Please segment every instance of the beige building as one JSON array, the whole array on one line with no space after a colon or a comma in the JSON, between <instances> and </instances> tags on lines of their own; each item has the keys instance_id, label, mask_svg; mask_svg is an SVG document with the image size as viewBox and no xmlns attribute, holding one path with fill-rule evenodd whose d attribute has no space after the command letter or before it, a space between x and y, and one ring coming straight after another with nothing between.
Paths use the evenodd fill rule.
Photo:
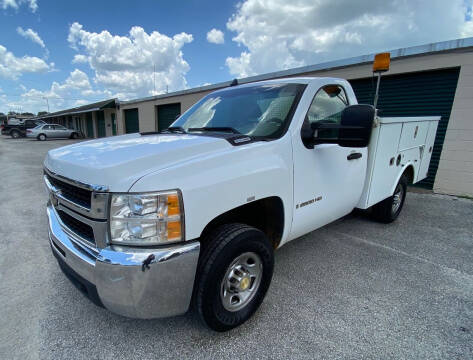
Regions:
<instances>
[{"instance_id":1,"label":"beige building","mask_svg":"<svg viewBox=\"0 0 473 360\"><path fill-rule=\"evenodd\" d=\"M82 133L84 137L92 138L96 138L117 135L117 115L119 106L116 98L102 101L44 115L38 117L38 118L47 122L60 124L70 128L76 129Z\"/></svg>"},{"instance_id":2,"label":"beige building","mask_svg":"<svg viewBox=\"0 0 473 360\"><path fill-rule=\"evenodd\" d=\"M420 184L439 193L473 196L473 92L473 38L468 38L394 50L391 52L391 67L388 73L384 74L381 82L379 108L382 116L406 116L441 115L428 178ZM161 130L170 125L178 115L185 111L209 92L231 85L231 81L150 97L116 103L114 108L103 109L106 124L105 136L113 135L111 113L116 114L116 133L120 134ZM363 56L335 61L246 78L237 80L240 84L263 80L295 76L321 76L340 77L349 80L353 87L360 103L373 103L374 85L371 69L374 54ZM93 109L93 115L95 124L98 110ZM95 125L93 137L100 136L97 130ZM83 115L71 114L79 117L83 123Z\"/></svg>"}]
</instances>

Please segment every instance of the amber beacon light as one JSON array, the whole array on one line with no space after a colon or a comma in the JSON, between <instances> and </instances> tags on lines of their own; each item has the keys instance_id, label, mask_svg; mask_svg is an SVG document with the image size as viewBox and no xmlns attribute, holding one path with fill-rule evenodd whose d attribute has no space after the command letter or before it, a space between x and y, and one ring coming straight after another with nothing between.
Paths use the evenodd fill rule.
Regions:
<instances>
[{"instance_id":1,"label":"amber beacon light","mask_svg":"<svg viewBox=\"0 0 473 360\"><path fill-rule=\"evenodd\" d=\"M378 53L380 54L376 54L374 59L373 66L373 72L385 72L389 70L390 64L390 53Z\"/></svg>"}]
</instances>

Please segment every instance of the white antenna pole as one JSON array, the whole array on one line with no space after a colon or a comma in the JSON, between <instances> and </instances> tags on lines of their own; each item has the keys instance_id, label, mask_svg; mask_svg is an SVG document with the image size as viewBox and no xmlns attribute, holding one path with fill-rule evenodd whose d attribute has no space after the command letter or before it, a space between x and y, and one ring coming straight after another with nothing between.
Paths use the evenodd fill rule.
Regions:
<instances>
[{"instance_id":1,"label":"white antenna pole","mask_svg":"<svg viewBox=\"0 0 473 360\"><path fill-rule=\"evenodd\" d=\"M156 86L155 71L155 63L153 63L153 81L154 91L153 95L157 94L156 93Z\"/></svg>"},{"instance_id":2,"label":"white antenna pole","mask_svg":"<svg viewBox=\"0 0 473 360\"><path fill-rule=\"evenodd\" d=\"M48 98L47 97L43 97L46 101L47 105L48 113L50 112Z\"/></svg>"}]
</instances>

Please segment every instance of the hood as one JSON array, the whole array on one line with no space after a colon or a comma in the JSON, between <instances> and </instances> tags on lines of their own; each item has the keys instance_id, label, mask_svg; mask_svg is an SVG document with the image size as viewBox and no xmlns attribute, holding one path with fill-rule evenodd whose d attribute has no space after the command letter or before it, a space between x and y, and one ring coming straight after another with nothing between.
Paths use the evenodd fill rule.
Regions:
<instances>
[{"instance_id":1,"label":"hood","mask_svg":"<svg viewBox=\"0 0 473 360\"><path fill-rule=\"evenodd\" d=\"M130 134L126 135L88 141L50 150L47 155L44 164L47 169L62 176L88 184L108 186L111 191L128 191L135 181L149 173L161 170L179 163L220 151L228 150L233 147L227 141L221 138L184 134L158 134L150 135Z\"/></svg>"}]
</instances>

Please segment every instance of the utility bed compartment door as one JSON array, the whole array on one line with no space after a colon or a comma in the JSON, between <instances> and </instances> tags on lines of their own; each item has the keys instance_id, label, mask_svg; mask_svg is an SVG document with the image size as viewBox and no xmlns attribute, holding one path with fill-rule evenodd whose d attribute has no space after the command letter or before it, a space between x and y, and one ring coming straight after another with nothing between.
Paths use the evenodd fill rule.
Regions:
<instances>
[{"instance_id":1,"label":"utility bed compartment door","mask_svg":"<svg viewBox=\"0 0 473 360\"><path fill-rule=\"evenodd\" d=\"M386 124L379 127L378 145L375 154L375 159L377 160L372 163L373 169L369 193L368 202L370 204L375 204L383 200L392 195L391 192L393 184L396 180L399 172L399 168L396 164L397 160L399 141L403 127L401 123L394 123L392 124Z\"/></svg>"},{"instance_id":2,"label":"utility bed compartment door","mask_svg":"<svg viewBox=\"0 0 473 360\"><path fill-rule=\"evenodd\" d=\"M421 147L421 161L419 169L415 181L417 182L427 178L431 158L434 144L438 125L438 121L430 121L428 124L428 130L425 142L425 146Z\"/></svg>"},{"instance_id":3,"label":"utility bed compartment door","mask_svg":"<svg viewBox=\"0 0 473 360\"><path fill-rule=\"evenodd\" d=\"M423 121L421 122L416 122L404 123L403 125L401 137L399 145L399 151L401 151L424 145L429 127L429 121Z\"/></svg>"}]
</instances>

